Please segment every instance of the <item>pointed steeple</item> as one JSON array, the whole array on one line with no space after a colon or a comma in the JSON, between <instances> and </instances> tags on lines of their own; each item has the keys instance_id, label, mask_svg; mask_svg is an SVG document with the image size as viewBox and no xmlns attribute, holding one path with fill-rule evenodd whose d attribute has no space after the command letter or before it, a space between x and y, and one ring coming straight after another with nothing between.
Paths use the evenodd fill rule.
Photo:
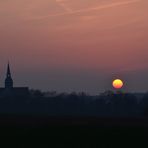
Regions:
<instances>
[{"instance_id":1,"label":"pointed steeple","mask_svg":"<svg viewBox=\"0 0 148 148\"><path fill-rule=\"evenodd\" d=\"M13 81L11 77L11 74L9 62L8 61L7 70L5 82L5 88L12 88L13 86Z\"/></svg>"},{"instance_id":2,"label":"pointed steeple","mask_svg":"<svg viewBox=\"0 0 148 148\"><path fill-rule=\"evenodd\" d=\"M8 61L7 70L7 77L11 77L11 75L9 63Z\"/></svg>"}]
</instances>

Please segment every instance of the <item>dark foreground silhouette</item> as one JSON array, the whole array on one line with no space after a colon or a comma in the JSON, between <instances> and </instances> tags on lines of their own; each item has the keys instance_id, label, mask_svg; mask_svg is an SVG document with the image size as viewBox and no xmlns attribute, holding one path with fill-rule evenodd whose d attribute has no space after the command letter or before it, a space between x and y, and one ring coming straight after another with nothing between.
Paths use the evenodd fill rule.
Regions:
<instances>
[{"instance_id":1,"label":"dark foreground silhouette","mask_svg":"<svg viewBox=\"0 0 148 148\"><path fill-rule=\"evenodd\" d=\"M142 132L148 132L148 118L111 118L85 117L61 117L52 117L28 116L23 116L5 115L1 115L0 118L1 119L0 123L1 127L1 131L0 135L6 134L15 135L36 135L40 136L40 134L49 135L57 135L57 132L61 137L64 133L65 134L71 135L72 133L77 135L78 133L83 135L85 132L85 135L88 131L90 132L94 132L93 135L96 133L97 134L101 136L107 133L110 134L120 134L120 132L123 134L127 133L131 135L134 135L138 132L133 130L136 129ZM69 130L64 130L66 129L71 129ZM64 129L63 133L62 129ZM12 131L14 130L15 132ZM104 133L101 132L106 132ZM114 133L111 132L116 132Z\"/></svg>"},{"instance_id":2,"label":"dark foreground silhouette","mask_svg":"<svg viewBox=\"0 0 148 148\"><path fill-rule=\"evenodd\" d=\"M0 134L7 142L3 144L8 147L12 146L31 147L72 147L89 147L93 148L100 147L107 148L105 147L110 147L121 146L119 147L148 146L147 142L142 138L147 137L148 133L148 118L110 118L88 117L68 117L63 116L57 117L47 116L49 117L37 116L24 116L26 115L21 116L7 115L0 115ZM9 143L11 138L13 138L13 142ZM14 136L19 136L19 141L17 137ZM8 138L4 136L6 136L11 136ZM28 138L31 136L33 138Z\"/></svg>"},{"instance_id":3,"label":"dark foreground silhouette","mask_svg":"<svg viewBox=\"0 0 148 148\"><path fill-rule=\"evenodd\" d=\"M43 93L39 91L30 91L30 95L27 97L0 97L0 136L4 137L7 136L13 137L16 136L22 137L21 140L15 139L13 143L9 142L4 142L5 146L26 147L63 147L67 146L71 148L72 147L109 147L113 146L122 147L129 147L138 146L140 147L148 144L140 140L142 136L148 137L148 120L147 113L148 103L147 94L137 95L126 93L121 93L115 94L111 92L106 92L97 96L90 96L83 93L79 94L74 93L70 94L56 94L55 92L49 93ZM30 136L35 137L35 141L31 137L31 144L28 138ZM132 141L133 137L138 137L138 140ZM8 141L8 137L4 139ZM48 136L48 138L42 136ZM27 138L23 138L24 136Z\"/></svg>"}]
</instances>

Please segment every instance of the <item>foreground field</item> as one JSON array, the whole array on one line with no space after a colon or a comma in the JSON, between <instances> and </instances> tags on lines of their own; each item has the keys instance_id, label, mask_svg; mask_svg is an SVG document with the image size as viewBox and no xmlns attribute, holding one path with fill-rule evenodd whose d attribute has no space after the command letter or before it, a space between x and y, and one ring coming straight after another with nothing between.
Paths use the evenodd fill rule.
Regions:
<instances>
[{"instance_id":1,"label":"foreground field","mask_svg":"<svg viewBox=\"0 0 148 148\"><path fill-rule=\"evenodd\" d=\"M107 134L108 135L124 134L133 135L139 134L140 131L142 135L143 134L148 133L148 118L107 118L87 117L57 117L51 117L35 116L15 115L1 115L0 118L0 131L1 129L0 135L42 135L40 134L47 135L56 135L77 135L100 135L102 136Z\"/></svg>"},{"instance_id":2,"label":"foreground field","mask_svg":"<svg viewBox=\"0 0 148 148\"><path fill-rule=\"evenodd\" d=\"M74 148L81 147L81 148L86 147L95 148L99 147L103 148L110 147L133 147L137 146L139 147L144 146L144 147L148 145L145 139L148 134L148 118L106 118L84 117L47 117L31 116L27 116L1 115L0 120L0 136L2 137L0 145L1 146L5 145L5 147L15 146L16 147L40 147L44 148L49 147L55 148L54 147L62 148L67 147L71 148L74 147Z\"/></svg>"}]
</instances>

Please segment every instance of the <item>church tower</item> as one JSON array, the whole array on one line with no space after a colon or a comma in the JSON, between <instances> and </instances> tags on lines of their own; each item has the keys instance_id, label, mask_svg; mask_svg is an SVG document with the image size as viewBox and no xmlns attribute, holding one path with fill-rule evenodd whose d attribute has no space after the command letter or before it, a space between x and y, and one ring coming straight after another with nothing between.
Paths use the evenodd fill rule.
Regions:
<instances>
[{"instance_id":1,"label":"church tower","mask_svg":"<svg viewBox=\"0 0 148 148\"><path fill-rule=\"evenodd\" d=\"M5 88L13 88L13 81L11 77L11 75L9 63L8 62L7 69L7 70L5 82Z\"/></svg>"}]
</instances>

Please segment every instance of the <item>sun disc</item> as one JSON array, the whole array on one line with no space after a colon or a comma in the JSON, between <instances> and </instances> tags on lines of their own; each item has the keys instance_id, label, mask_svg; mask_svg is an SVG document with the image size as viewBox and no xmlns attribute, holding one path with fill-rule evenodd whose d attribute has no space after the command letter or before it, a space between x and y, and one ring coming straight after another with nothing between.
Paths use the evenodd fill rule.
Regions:
<instances>
[{"instance_id":1,"label":"sun disc","mask_svg":"<svg viewBox=\"0 0 148 148\"><path fill-rule=\"evenodd\" d=\"M123 81L120 79L115 79L112 84L115 89L121 89L123 86Z\"/></svg>"}]
</instances>

